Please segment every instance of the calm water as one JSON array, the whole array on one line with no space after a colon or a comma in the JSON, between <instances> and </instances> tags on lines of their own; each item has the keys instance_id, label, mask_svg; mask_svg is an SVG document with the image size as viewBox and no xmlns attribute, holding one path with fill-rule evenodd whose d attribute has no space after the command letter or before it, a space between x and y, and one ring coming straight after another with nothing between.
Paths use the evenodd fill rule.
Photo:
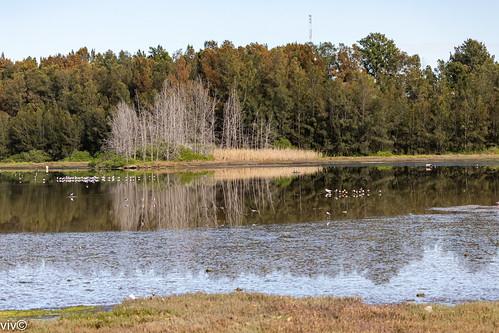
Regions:
<instances>
[{"instance_id":1,"label":"calm water","mask_svg":"<svg viewBox=\"0 0 499 333\"><path fill-rule=\"evenodd\" d=\"M441 166L428 171L423 167L261 168L217 170L210 172L173 174L131 173L0 173L0 309L54 307L82 304L114 304L131 295L142 296L200 291L227 292L240 288L249 291L293 295L359 296L372 303L383 303L408 301L454 303L471 300L499 300L499 185L499 167L489 166L461 167Z\"/></svg>"}]
</instances>

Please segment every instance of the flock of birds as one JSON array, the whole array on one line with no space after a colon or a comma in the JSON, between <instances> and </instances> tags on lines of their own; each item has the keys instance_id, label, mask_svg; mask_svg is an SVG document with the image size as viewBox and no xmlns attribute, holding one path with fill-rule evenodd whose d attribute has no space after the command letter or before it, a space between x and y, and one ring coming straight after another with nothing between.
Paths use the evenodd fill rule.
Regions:
<instances>
[{"instance_id":1,"label":"flock of birds","mask_svg":"<svg viewBox=\"0 0 499 333\"><path fill-rule=\"evenodd\" d=\"M122 177L112 175L114 176L70 176L56 177L56 183L84 183L88 184L88 183L111 182L134 182L139 181L144 178L147 178L153 180L157 179L157 176L152 175L148 177L134 176L126 176Z\"/></svg>"},{"instance_id":2,"label":"flock of birds","mask_svg":"<svg viewBox=\"0 0 499 333\"><path fill-rule=\"evenodd\" d=\"M152 175L148 177L134 176L122 176L111 176L68 176L56 177L56 183L82 183L86 184L86 188L89 188L89 184L92 184L104 182L135 182L139 181L144 178L153 180L157 179L157 176ZM76 199L76 195L72 192L67 195L67 197L70 201L74 201ZM127 202L129 198L125 198L125 202ZM128 203L124 206L128 208ZM44 184L46 179L43 179Z\"/></svg>"},{"instance_id":3,"label":"flock of birds","mask_svg":"<svg viewBox=\"0 0 499 333\"><path fill-rule=\"evenodd\" d=\"M159 177L154 175L140 177L142 176L116 176L59 176L55 178L57 183L81 183L90 184L102 182L134 182L139 181L142 179L148 179L155 180ZM19 174L17 178L18 183L21 184L24 182L23 175ZM44 185L48 180L44 176L41 181ZM37 182L38 174L35 174L34 180L36 184Z\"/></svg>"},{"instance_id":4,"label":"flock of birds","mask_svg":"<svg viewBox=\"0 0 499 333\"><path fill-rule=\"evenodd\" d=\"M154 175L148 176L116 176L62 176L56 177L56 183L83 183L87 184L91 184L103 182L134 182L139 181L143 178L147 178L153 180L157 179L159 177ZM324 188L325 198L334 198L334 200L353 198L355 199L360 198L369 197L373 195L382 196L382 191L378 189L377 193L373 193L368 189L364 189L363 187L349 191L345 189L334 189ZM73 193L69 193L68 197L72 202L76 197ZM18 174L18 182L23 183L23 174ZM429 169L434 169L433 165L427 163L426 168ZM251 213L259 213L259 211L255 209L251 209ZM46 184L47 180L44 176L42 179L42 183ZM331 215L331 211L326 211L326 215ZM495 203L499 207L499 201ZM342 211L345 215L348 211ZM39 175L35 175L35 182L37 177Z\"/></svg>"},{"instance_id":5,"label":"flock of birds","mask_svg":"<svg viewBox=\"0 0 499 333\"><path fill-rule=\"evenodd\" d=\"M326 198L333 198L336 200L352 198L357 199L368 197L372 195L370 189L365 189L361 187L361 188L349 191L345 189L331 189L325 188L324 190ZM380 198L382 195L382 191L378 189L377 194ZM333 215L329 210L324 213L328 216ZM343 210L342 213L347 215L348 211L347 210ZM331 223L329 222L326 224L328 225Z\"/></svg>"},{"instance_id":6,"label":"flock of birds","mask_svg":"<svg viewBox=\"0 0 499 333\"><path fill-rule=\"evenodd\" d=\"M334 194L334 198L335 200L342 199L351 197L353 198L357 198L370 197L371 193L370 189L358 188L360 189L353 189L350 193L348 190L344 189L336 189L332 190L332 189L325 188L325 197L328 198L332 198ZM378 192L378 196L382 196L382 192L380 189Z\"/></svg>"}]
</instances>

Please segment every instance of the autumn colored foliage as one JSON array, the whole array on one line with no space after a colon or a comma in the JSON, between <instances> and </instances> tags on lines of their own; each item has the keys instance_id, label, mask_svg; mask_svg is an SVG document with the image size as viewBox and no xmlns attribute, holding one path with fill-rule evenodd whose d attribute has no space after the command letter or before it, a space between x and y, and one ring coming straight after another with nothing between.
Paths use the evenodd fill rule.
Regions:
<instances>
[{"instance_id":1,"label":"autumn colored foliage","mask_svg":"<svg viewBox=\"0 0 499 333\"><path fill-rule=\"evenodd\" d=\"M292 147L315 150L327 155L363 155L381 152L403 154L475 151L499 145L499 65L483 44L471 39L456 47L449 59L439 61L435 68L423 67L417 55L409 55L398 48L392 40L379 33L373 33L351 46L322 43L318 45L306 44L290 44L271 48L255 43L238 47L227 41L220 44L210 41L199 52L190 47L171 55L161 46L131 54L123 51L116 54L111 51L100 53L83 48L75 52L38 59L29 57L16 62L0 55L0 159L23 152L44 151L54 159L63 159L78 150L95 154L105 148L111 128L111 120L119 105L127 105L137 112L151 112L166 81L170 85L182 85L188 82L202 82L215 104L213 126L214 144L223 147L228 141L241 140L223 128L225 124L238 120L235 133L245 133L261 146L271 146L275 143L286 142ZM241 107L229 119L224 119L224 110L235 102L231 97L236 95Z\"/></svg>"}]
</instances>

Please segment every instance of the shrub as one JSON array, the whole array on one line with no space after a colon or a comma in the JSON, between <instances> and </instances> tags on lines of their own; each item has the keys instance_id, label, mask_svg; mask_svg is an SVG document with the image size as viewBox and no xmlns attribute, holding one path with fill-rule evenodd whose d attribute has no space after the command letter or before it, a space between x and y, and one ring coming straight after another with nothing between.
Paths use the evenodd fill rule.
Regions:
<instances>
[{"instance_id":1,"label":"shrub","mask_svg":"<svg viewBox=\"0 0 499 333\"><path fill-rule=\"evenodd\" d=\"M122 168L126 165L135 162L130 160L128 161L122 156L112 152L105 152L97 155L95 159L91 161L90 166L99 169L117 169Z\"/></svg>"},{"instance_id":2,"label":"shrub","mask_svg":"<svg viewBox=\"0 0 499 333\"><path fill-rule=\"evenodd\" d=\"M395 155L390 151L379 151L375 153L374 156L383 157L389 157Z\"/></svg>"},{"instance_id":3,"label":"shrub","mask_svg":"<svg viewBox=\"0 0 499 333\"><path fill-rule=\"evenodd\" d=\"M17 162L26 162L41 163L46 162L51 160L51 157L46 153L42 151L38 150L32 150L27 152L23 152L13 155L6 159L6 161Z\"/></svg>"},{"instance_id":4,"label":"shrub","mask_svg":"<svg viewBox=\"0 0 499 333\"><path fill-rule=\"evenodd\" d=\"M294 148L294 147L290 141L286 137L282 137L280 138L274 142L273 146L276 148L281 149L289 149Z\"/></svg>"},{"instance_id":5,"label":"shrub","mask_svg":"<svg viewBox=\"0 0 499 333\"><path fill-rule=\"evenodd\" d=\"M166 160L167 156L171 157L175 155L174 148L166 143L161 143L153 145L148 145L145 149L141 149L137 150L136 155L137 160L151 161L155 161L158 157L160 160Z\"/></svg>"},{"instance_id":6,"label":"shrub","mask_svg":"<svg viewBox=\"0 0 499 333\"><path fill-rule=\"evenodd\" d=\"M205 155L200 153L198 153L189 148L185 147L182 147L179 152L178 157L175 159L178 161L204 161L213 160L213 156L209 155Z\"/></svg>"},{"instance_id":7,"label":"shrub","mask_svg":"<svg viewBox=\"0 0 499 333\"><path fill-rule=\"evenodd\" d=\"M73 151L69 157L64 158L64 161L73 162L83 162L92 161L93 159L89 152L85 151Z\"/></svg>"}]
</instances>

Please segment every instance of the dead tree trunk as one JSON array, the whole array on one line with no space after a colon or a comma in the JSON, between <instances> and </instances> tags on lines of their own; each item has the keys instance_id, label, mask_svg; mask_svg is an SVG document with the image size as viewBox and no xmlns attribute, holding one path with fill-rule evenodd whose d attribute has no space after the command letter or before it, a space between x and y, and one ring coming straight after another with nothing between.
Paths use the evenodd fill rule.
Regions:
<instances>
[{"instance_id":1,"label":"dead tree trunk","mask_svg":"<svg viewBox=\"0 0 499 333\"><path fill-rule=\"evenodd\" d=\"M225 148L241 148L243 144L242 112L237 92L238 91L234 88L230 91L229 97L224 106L223 115L223 122L222 145Z\"/></svg>"}]
</instances>

